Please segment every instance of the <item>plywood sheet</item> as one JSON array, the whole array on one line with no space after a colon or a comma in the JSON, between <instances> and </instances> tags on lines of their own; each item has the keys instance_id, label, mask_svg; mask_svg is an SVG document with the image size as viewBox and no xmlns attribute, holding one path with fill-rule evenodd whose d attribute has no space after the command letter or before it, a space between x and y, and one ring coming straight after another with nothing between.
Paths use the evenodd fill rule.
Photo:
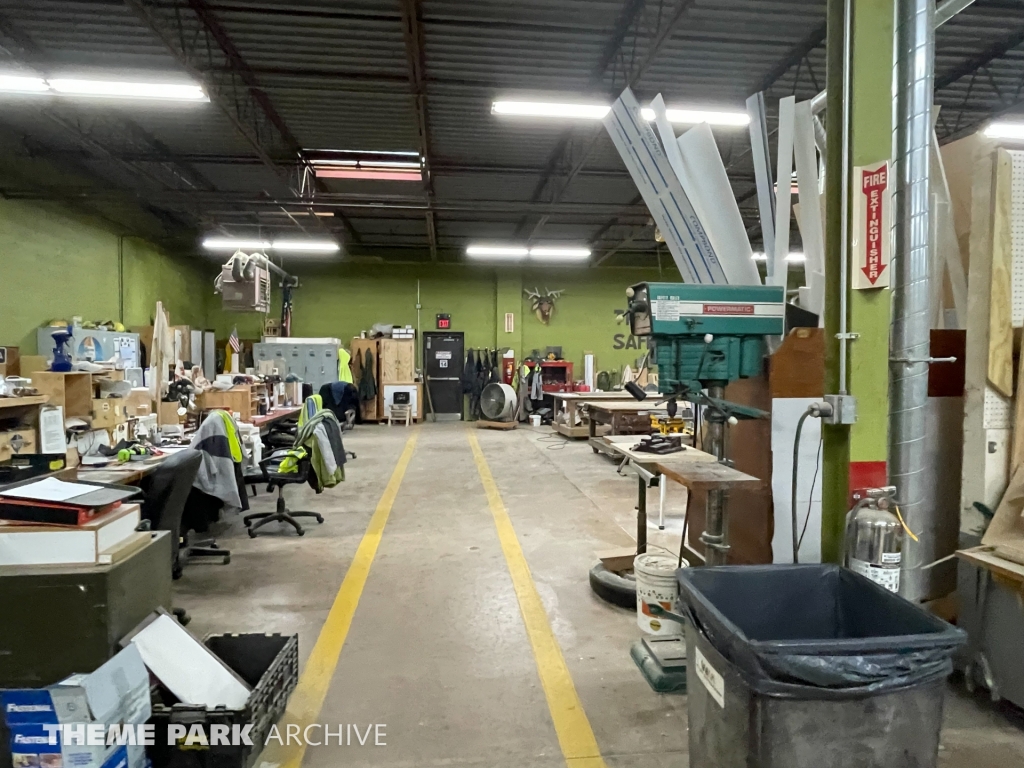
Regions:
<instances>
[{"instance_id":1,"label":"plywood sheet","mask_svg":"<svg viewBox=\"0 0 1024 768\"><path fill-rule=\"evenodd\" d=\"M1013 393L1012 272L1013 267L1011 226L1012 222L1012 161L1006 150L999 149L995 161L995 179L993 193L991 292L990 297L988 378L993 387L1004 396L1012 397Z\"/></svg>"}]
</instances>

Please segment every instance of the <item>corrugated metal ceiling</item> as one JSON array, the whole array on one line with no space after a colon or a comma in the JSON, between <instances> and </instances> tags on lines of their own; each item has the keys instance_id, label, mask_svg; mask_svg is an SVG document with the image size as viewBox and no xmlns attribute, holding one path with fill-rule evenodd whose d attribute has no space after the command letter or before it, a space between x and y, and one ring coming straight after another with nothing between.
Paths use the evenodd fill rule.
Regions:
<instances>
[{"instance_id":1,"label":"corrugated metal ceiling","mask_svg":"<svg viewBox=\"0 0 1024 768\"><path fill-rule=\"evenodd\" d=\"M608 216L600 205L633 203L637 193L601 127L498 118L489 113L493 98L525 95L608 101L622 88L626 73L642 68L633 88L644 99L662 91L668 103L736 108L774 72L768 111L782 94L808 98L824 86L824 0L526 0L407 0L418 8L423 42L424 88L439 249L459 250L468 239L506 237L536 231L538 238L588 242L607 250L633 234L644 218ZM197 0L144 0L143 5L182 18L187 46L202 43L200 9L221 27L259 91L300 145L306 149L419 150L421 141L403 22L403 0L260 2ZM212 104L167 108L53 103L45 106L62 119L61 125L22 99L6 102L0 123L34 154L76 163L200 227L239 230L270 218L288 227L290 219L258 199L288 191L221 110ZM186 77L180 63L156 33L124 2L116 0L0 0L0 43L16 62L47 72L89 72ZM1024 74L1024 2L979 0L938 31L936 66L944 133L953 135L970 129L990 114L1019 108ZM420 183L331 181L322 185L333 210L344 211L356 235L346 232L339 216L320 221L349 240L353 249L427 246L426 192ZM758 237L745 130L715 130L753 237ZM205 192L199 198L154 187L169 172L198 173ZM657 51L651 50L681 2L688 6ZM342 202L338 195L354 195L380 203L374 211ZM278 141L269 150L275 161L288 165L294 161ZM629 249L652 249L651 231L635 237ZM394 195L421 201L416 207L389 208ZM225 59L218 50L219 61L206 77L222 78ZM566 187L564 176L578 166L582 169ZM118 120L134 124L127 140ZM782 65L807 46L807 57ZM480 210L466 209L466 201L481 201ZM548 222L535 229L544 210ZM639 8L632 20L624 11Z\"/></svg>"}]
</instances>

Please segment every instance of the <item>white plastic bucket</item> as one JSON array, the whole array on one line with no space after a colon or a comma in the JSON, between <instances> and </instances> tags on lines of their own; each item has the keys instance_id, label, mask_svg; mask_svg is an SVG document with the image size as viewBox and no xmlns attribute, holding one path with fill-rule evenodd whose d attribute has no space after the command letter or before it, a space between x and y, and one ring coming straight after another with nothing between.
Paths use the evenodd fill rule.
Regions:
<instances>
[{"instance_id":1,"label":"white plastic bucket","mask_svg":"<svg viewBox=\"0 0 1024 768\"><path fill-rule=\"evenodd\" d=\"M532 427L537 427L541 426L541 414L531 414L529 418L530 418L530 423Z\"/></svg>"},{"instance_id":2,"label":"white plastic bucket","mask_svg":"<svg viewBox=\"0 0 1024 768\"><path fill-rule=\"evenodd\" d=\"M678 557L658 554L642 554L636 556L634 561L637 601L637 624L647 634L663 636L683 634L684 629L682 625L674 621L654 616L646 605L650 603L658 604L667 611L678 613L679 607L679 588L675 574L678 569ZM683 560L683 567L688 567L688 562Z\"/></svg>"}]
</instances>

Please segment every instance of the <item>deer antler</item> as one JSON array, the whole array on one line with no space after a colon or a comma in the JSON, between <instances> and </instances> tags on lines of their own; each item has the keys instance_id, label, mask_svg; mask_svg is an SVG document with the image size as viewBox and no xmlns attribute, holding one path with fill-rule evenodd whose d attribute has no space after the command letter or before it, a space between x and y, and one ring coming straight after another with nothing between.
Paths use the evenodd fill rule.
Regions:
<instances>
[{"instance_id":1,"label":"deer antler","mask_svg":"<svg viewBox=\"0 0 1024 768\"><path fill-rule=\"evenodd\" d=\"M531 291L530 289L524 289L524 293L531 299L540 299L541 295L538 288Z\"/></svg>"},{"instance_id":2,"label":"deer antler","mask_svg":"<svg viewBox=\"0 0 1024 768\"><path fill-rule=\"evenodd\" d=\"M564 289L555 291L551 291L545 288L545 292L548 297L556 299L559 298L564 291Z\"/></svg>"}]
</instances>

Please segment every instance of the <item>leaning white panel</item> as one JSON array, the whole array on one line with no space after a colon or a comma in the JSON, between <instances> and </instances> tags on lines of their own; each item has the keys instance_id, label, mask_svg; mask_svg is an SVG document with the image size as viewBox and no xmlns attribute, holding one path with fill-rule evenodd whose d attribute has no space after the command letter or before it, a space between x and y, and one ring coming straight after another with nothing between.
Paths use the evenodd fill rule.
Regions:
<instances>
[{"instance_id":1,"label":"leaning white panel","mask_svg":"<svg viewBox=\"0 0 1024 768\"><path fill-rule=\"evenodd\" d=\"M687 131L677 139L686 175L682 185L704 224L730 284L735 285L760 285L761 281L740 211L710 126L706 123L701 123Z\"/></svg>"},{"instance_id":2,"label":"leaning white panel","mask_svg":"<svg viewBox=\"0 0 1024 768\"><path fill-rule=\"evenodd\" d=\"M650 125L641 117L640 106L630 90L626 89L604 119L605 127L638 188L651 214L663 235L678 268L685 281L702 284L727 284L726 276L705 229L693 208Z\"/></svg>"}]
</instances>

